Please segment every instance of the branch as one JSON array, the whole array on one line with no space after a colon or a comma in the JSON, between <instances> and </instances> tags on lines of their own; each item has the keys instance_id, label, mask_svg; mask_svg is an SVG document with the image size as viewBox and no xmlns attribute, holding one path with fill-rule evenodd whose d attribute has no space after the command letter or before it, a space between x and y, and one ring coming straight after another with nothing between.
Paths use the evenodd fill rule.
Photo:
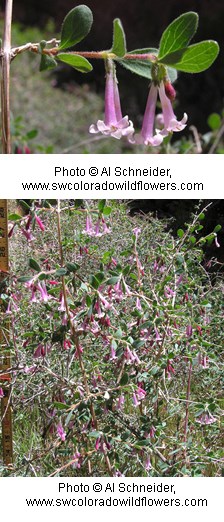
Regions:
<instances>
[{"instance_id":1,"label":"branch","mask_svg":"<svg viewBox=\"0 0 224 522\"><path fill-rule=\"evenodd\" d=\"M1 62L2 67L1 90L1 103L2 111L1 115L2 123L2 150L3 154L11 154L11 145L10 122L10 73L11 51L11 34L12 14L13 0L6 0L5 19L4 23L3 50Z\"/></svg>"}]
</instances>

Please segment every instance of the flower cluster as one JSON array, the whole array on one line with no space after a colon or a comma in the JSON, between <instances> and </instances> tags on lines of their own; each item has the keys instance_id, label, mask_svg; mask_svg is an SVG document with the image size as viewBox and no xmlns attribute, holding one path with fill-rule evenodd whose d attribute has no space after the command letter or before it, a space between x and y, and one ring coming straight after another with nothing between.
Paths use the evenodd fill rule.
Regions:
<instances>
[{"instance_id":1,"label":"flower cluster","mask_svg":"<svg viewBox=\"0 0 224 522\"><path fill-rule=\"evenodd\" d=\"M106 136L111 136L117 139L121 139L124 135L130 143L132 143L156 146L160 145L165 137L174 132L182 131L186 126L188 117L185 112L183 117L179 122L173 110L172 102L175 98L175 90L171 83L166 78L159 82L152 80L147 101L141 132L140 134L134 135L135 132L132 121L126 116L122 116L118 85L114 61L108 60L106 64L105 110L105 116L104 121L98 119L97 124L92 124L88 131L93 134L97 133L101 133ZM162 112L156 120L156 107L158 95L160 99ZM158 125L161 128L156 128L156 122Z\"/></svg>"}]
</instances>

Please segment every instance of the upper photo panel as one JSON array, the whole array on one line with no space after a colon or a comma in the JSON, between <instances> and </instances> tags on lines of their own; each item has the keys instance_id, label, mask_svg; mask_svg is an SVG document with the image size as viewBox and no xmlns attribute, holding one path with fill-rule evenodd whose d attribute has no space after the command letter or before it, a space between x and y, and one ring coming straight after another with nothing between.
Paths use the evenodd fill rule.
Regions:
<instances>
[{"instance_id":1,"label":"upper photo panel","mask_svg":"<svg viewBox=\"0 0 224 522\"><path fill-rule=\"evenodd\" d=\"M224 152L224 51L223 40L224 0L183 0L179 3L175 0L140 0L86 0L87 4L80 4L73 0L31 0L3 0L0 9L1 127L1 154L219 154Z\"/></svg>"}]
</instances>

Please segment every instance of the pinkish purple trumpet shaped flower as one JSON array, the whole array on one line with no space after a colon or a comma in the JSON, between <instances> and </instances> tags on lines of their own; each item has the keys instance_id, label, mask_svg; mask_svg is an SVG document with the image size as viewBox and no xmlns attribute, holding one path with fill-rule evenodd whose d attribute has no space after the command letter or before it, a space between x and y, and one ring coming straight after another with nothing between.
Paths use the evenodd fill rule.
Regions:
<instances>
[{"instance_id":1,"label":"pinkish purple trumpet shaped flower","mask_svg":"<svg viewBox=\"0 0 224 522\"><path fill-rule=\"evenodd\" d=\"M104 135L113 137L120 140L123 136L128 138L130 141L134 133L134 129L133 124L128 118L128 116L123 117L121 111L120 98L118 89L118 85L116 75L115 65L111 60L107 60L106 69L106 76L105 99L105 116L104 120L98 120L96 125L92 124L89 129L89 132L93 134L100 133Z\"/></svg>"},{"instance_id":2,"label":"pinkish purple trumpet shaped flower","mask_svg":"<svg viewBox=\"0 0 224 522\"><path fill-rule=\"evenodd\" d=\"M161 144L164 137L168 136L169 133L181 131L186 127L187 117L185 113L181 121L178 121L174 113L171 100L174 98L173 91L175 92L173 88L169 82L161 81L159 86L152 82L149 92L147 103L143 120L141 135L136 137L136 143L142 143L146 145L157 146ZM162 108L162 112L160 124L164 126L161 130L156 128L155 125L156 118L155 118L157 99L159 93L159 96ZM167 85L172 87L172 97L170 91L167 87Z\"/></svg>"}]
</instances>

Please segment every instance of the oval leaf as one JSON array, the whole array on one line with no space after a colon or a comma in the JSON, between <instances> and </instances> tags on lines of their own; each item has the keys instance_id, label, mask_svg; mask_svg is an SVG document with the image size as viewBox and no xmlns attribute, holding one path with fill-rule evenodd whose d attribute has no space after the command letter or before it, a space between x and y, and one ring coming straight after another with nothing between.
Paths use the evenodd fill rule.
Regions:
<instances>
[{"instance_id":1,"label":"oval leaf","mask_svg":"<svg viewBox=\"0 0 224 522\"><path fill-rule=\"evenodd\" d=\"M14 213L8 215L8 220L11 221L18 221L16 220L20 221L22 217L21 215Z\"/></svg>"},{"instance_id":2,"label":"oval leaf","mask_svg":"<svg viewBox=\"0 0 224 522\"><path fill-rule=\"evenodd\" d=\"M17 281L23 283L29 282L32 278L32 276L21 276L17 278Z\"/></svg>"},{"instance_id":3,"label":"oval leaf","mask_svg":"<svg viewBox=\"0 0 224 522\"><path fill-rule=\"evenodd\" d=\"M215 60L219 52L219 46L217 42L208 40L193 45L170 54L163 58L162 63L169 65L180 71L192 73L198 73L203 71L209 68Z\"/></svg>"},{"instance_id":4,"label":"oval leaf","mask_svg":"<svg viewBox=\"0 0 224 522\"><path fill-rule=\"evenodd\" d=\"M89 61L85 58L79 55L70 53L60 53L57 55L57 59L71 66L80 72L84 73L88 73L92 70L92 66Z\"/></svg>"},{"instance_id":5,"label":"oval leaf","mask_svg":"<svg viewBox=\"0 0 224 522\"><path fill-rule=\"evenodd\" d=\"M80 267L80 265L76 263L68 262L67 261L66 266L67 270L70 272L76 272Z\"/></svg>"},{"instance_id":6,"label":"oval leaf","mask_svg":"<svg viewBox=\"0 0 224 522\"><path fill-rule=\"evenodd\" d=\"M123 57L125 55L127 51L126 44L126 39L122 24L120 20L121 19L115 19L113 23L113 40L112 53L119 57Z\"/></svg>"},{"instance_id":7,"label":"oval leaf","mask_svg":"<svg viewBox=\"0 0 224 522\"><path fill-rule=\"evenodd\" d=\"M163 34L161 38L159 49L159 59L161 59L167 55L184 47L186 47L192 38L196 31L198 26L198 17L197 13L193 12L185 13L173 21L166 29Z\"/></svg>"},{"instance_id":8,"label":"oval leaf","mask_svg":"<svg viewBox=\"0 0 224 522\"><path fill-rule=\"evenodd\" d=\"M35 259L31 258L30 258L28 262L30 268L38 272L41 272L41 268Z\"/></svg>"},{"instance_id":9,"label":"oval leaf","mask_svg":"<svg viewBox=\"0 0 224 522\"><path fill-rule=\"evenodd\" d=\"M119 63L124 67L134 73L145 78L150 79L151 79L151 65L152 65L150 61L141 59L137 60L138 59L128 59L126 60L119 60L118 64ZM140 49L134 50L126 54L153 54L157 55L158 53L158 49L154 48L142 48L144 49Z\"/></svg>"},{"instance_id":10,"label":"oval leaf","mask_svg":"<svg viewBox=\"0 0 224 522\"><path fill-rule=\"evenodd\" d=\"M89 32L91 28L93 21L93 17L92 12L86 5L81 5L74 8L68 13L63 22L61 36L61 41L59 49L66 49L76 44L82 40Z\"/></svg>"},{"instance_id":11,"label":"oval leaf","mask_svg":"<svg viewBox=\"0 0 224 522\"><path fill-rule=\"evenodd\" d=\"M212 113L208 118L207 122L211 130L217 130L221 127L222 121L221 117L220 115L216 113Z\"/></svg>"},{"instance_id":12,"label":"oval leaf","mask_svg":"<svg viewBox=\"0 0 224 522\"><path fill-rule=\"evenodd\" d=\"M62 267L62 268L57 269L54 275L56 276L54 277L61 277L67 274L67 268Z\"/></svg>"}]
</instances>

